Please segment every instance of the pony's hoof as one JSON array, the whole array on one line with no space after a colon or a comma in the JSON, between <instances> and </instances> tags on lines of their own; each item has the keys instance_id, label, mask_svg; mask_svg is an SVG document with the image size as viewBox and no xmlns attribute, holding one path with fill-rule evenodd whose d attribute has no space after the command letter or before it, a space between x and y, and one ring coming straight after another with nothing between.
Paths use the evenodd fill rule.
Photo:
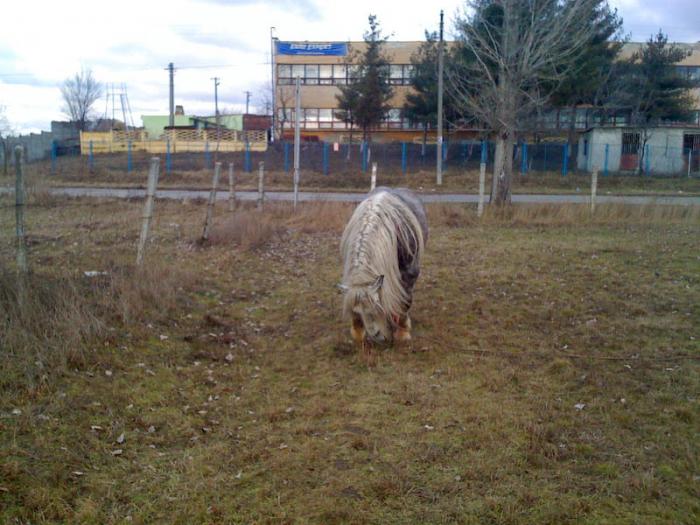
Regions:
<instances>
[{"instance_id":1,"label":"pony's hoof","mask_svg":"<svg viewBox=\"0 0 700 525\"><path fill-rule=\"evenodd\" d=\"M411 340L411 335L410 330L402 328L398 328L394 336L395 341L401 343L410 342Z\"/></svg>"}]
</instances>

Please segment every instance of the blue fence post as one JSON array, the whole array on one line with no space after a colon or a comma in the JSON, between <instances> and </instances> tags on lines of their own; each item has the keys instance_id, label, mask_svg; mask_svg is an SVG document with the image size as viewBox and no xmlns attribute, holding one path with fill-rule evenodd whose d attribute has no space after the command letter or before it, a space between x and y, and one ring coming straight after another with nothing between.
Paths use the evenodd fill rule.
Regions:
<instances>
[{"instance_id":1,"label":"blue fence post","mask_svg":"<svg viewBox=\"0 0 700 525\"><path fill-rule=\"evenodd\" d=\"M205 169L210 169L211 159L209 148L209 143L207 139L205 142Z\"/></svg>"},{"instance_id":2,"label":"blue fence post","mask_svg":"<svg viewBox=\"0 0 700 525\"><path fill-rule=\"evenodd\" d=\"M605 144L604 168L604 176L608 177L609 173L609 144Z\"/></svg>"},{"instance_id":3,"label":"blue fence post","mask_svg":"<svg viewBox=\"0 0 700 525\"><path fill-rule=\"evenodd\" d=\"M89 142L89 156L88 161L89 169L92 171L94 167L94 159L93 146L93 142L91 139Z\"/></svg>"},{"instance_id":4,"label":"blue fence post","mask_svg":"<svg viewBox=\"0 0 700 525\"><path fill-rule=\"evenodd\" d=\"M528 149L527 145L524 141L522 144L521 165L521 174L525 175L526 173L527 175L528 161Z\"/></svg>"},{"instance_id":5,"label":"blue fence post","mask_svg":"<svg viewBox=\"0 0 700 525\"><path fill-rule=\"evenodd\" d=\"M247 140L245 146L245 171L249 173L252 171L251 163L250 144Z\"/></svg>"},{"instance_id":6,"label":"blue fence post","mask_svg":"<svg viewBox=\"0 0 700 525\"><path fill-rule=\"evenodd\" d=\"M563 152L562 177L563 176L567 176L568 170L569 145L568 143L564 145Z\"/></svg>"},{"instance_id":7,"label":"blue fence post","mask_svg":"<svg viewBox=\"0 0 700 525\"><path fill-rule=\"evenodd\" d=\"M284 144L284 172L287 173L289 172L289 143L285 141Z\"/></svg>"},{"instance_id":8,"label":"blue fence post","mask_svg":"<svg viewBox=\"0 0 700 525\"><path fill-rule=\"evenodd\" d=\"M407 144L404 142L402 142L402 172L405 176L407 172Z\"/></svg>"},{"instance_id":9,"label":"blue fence post","mask_svg":"<svg viewBox=\"0 0 700 525\"><path fill-rule=\"evenodd\" d=\"M170 141L169 138L166 142L166 173L170 173L172 168L171 151L170 145Z\"/></svg>"},{"instance_id":10,"label":"blue fence post","mask_svg":"<svg viewBox=\"0 0 700 525\"><path fill-rule=\"evenodd\" d=\"M367 145L366 141L362 141L361 146L362 168L362 172L365 173L367 169Z\"/></svg>"},{"instance_id":11,"label":"blue fence post","mask_svg":"<svg viewBox=\"0 0 700 525\"><path fill-rule=\"evenodd\" d=\"M646 144L645 147L645 175L648 176L650 175L650 149L648 144Z\"/></svg>"},{"instance_id":12,"label":"blue fence post","mask_svg":"<svg viewBox=\"0 0 700 525\"><path fill-rule=\"evenodd\" d=\"M131 173L132 169L132 145L131 141L128 141L127 146L127 174Z\"/></svg>"},{"instance_id":13,"label":"blue fence post","mask_svg":"<svg viewBox=\"0 0 700 525\"><path fill-rule=\"evenodd\" d=\"M482 139L481 144L481 154L480 163L483 164L487 164L488 158L488 146L486 141Z\"/></svg>"},{"instance_id":14,"label":"blue fence post","mask_svg":"<svg viewBox=\"0 0 700 525\"><path fill-rule=\"evenodd\" d=\"M54 175L56 174L57 148L56 141L52 139L51 148L51 174Z\"/></svg>"},{"instance_id":15,"label":"blue fence post","mask_svg":"<svg viewBox=\"0 0 700 525\"><path fill-rule=\"evenodd\" d=\"M544 158L543 171L546 171L547 169L547 164L548 154L547 143L544 143Z\"/></svg>"},{"instance_id":16,"label":"blue fence post","mask_svg":"<svg viewBox=\"0 0 700 525\"><path fill-rule=\"evenodd\" d=\"M323 173L324 175L328 175L329 168L328 147L328 143L323 141L322 146L322 153Z\"/></svg>"}]
</instances>

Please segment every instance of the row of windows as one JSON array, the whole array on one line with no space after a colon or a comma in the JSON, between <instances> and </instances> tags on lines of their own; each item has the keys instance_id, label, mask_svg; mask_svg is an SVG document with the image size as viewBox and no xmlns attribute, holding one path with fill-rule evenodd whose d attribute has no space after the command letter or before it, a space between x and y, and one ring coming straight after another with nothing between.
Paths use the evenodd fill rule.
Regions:
<instances>
[{"instance_id":1,"label":"row of windows","mask_svg":"<svg viewBox=\"0 0 700 525\"><path fill-rule=\"evenodd\" d=\"M305 108L301 110L300 121L301 128L308 129L349 129L350 125L345 122L341 119L339 110L331 109ZM392 109L387 112L386 118L379 127L386 129L414 129L418 127L405 118L404 118L400 109ZM284 122L284 128L294 128L295 116L295 111L292 109L280 109L278 117L280 122Z\"/></svg>"},{"instance_id":2,"label":"row of windows","mask_svg":"<svg viewBox=\"0 0 700 525\"><path fill-rule=\"evenodd\" d=\"M358 76L358 66L350 64L337 64L333 65L323 64L296 64L292 65L282 64L277 67L278 84L285 85L295 84L296 76L300 77L301 83L307 85L342 85ZM410 85L413 66L409 64L393 64L388 66L385 72L390 84L397 85Z\"/></svg>"}]
</instances>

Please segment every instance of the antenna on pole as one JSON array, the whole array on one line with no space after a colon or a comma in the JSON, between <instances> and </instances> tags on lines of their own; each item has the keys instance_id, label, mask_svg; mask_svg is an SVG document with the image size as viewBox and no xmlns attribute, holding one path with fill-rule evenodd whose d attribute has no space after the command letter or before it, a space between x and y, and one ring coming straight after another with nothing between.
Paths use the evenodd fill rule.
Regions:
<instances>
[{"instance_id":1,"label":"antenna on pole","mask_svg":"<svg viewBox=\"0 0 700 525\"><path fill-rule=\"evenodd\" d=\"M438 79L437 124L437 185L442 185L443 135L443 79L444 57L444 41L443 37L444 19L444 13L441 9L440 14L440 23L438 51Z\"/></svg>"}]
</instances>

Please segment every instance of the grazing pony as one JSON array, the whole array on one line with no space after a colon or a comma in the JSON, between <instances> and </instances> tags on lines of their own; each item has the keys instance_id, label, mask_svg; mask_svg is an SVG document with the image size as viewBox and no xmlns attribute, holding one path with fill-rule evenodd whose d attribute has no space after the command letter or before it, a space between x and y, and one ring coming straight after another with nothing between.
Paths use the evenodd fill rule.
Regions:
<instances>
[{"instance_id":1,"label":"grazing pony","mask_svg":"<svg viewBox=\"0 0 700 525\"><path fill-rule=\"evenodd\" d=\"M344 266L342 283L340 287L344 294L343 307L344 316L352 318L351 335L359 344L366 338L373 342L410 341L411 322L408 313L412 300L412 292L420 270L420 261L428 235L427 219L423 205L415 194L407 189L379 187L370 193L367 198L358 205L344 231L341 242L341 254Z\"/></svg>"}]
</instances>

